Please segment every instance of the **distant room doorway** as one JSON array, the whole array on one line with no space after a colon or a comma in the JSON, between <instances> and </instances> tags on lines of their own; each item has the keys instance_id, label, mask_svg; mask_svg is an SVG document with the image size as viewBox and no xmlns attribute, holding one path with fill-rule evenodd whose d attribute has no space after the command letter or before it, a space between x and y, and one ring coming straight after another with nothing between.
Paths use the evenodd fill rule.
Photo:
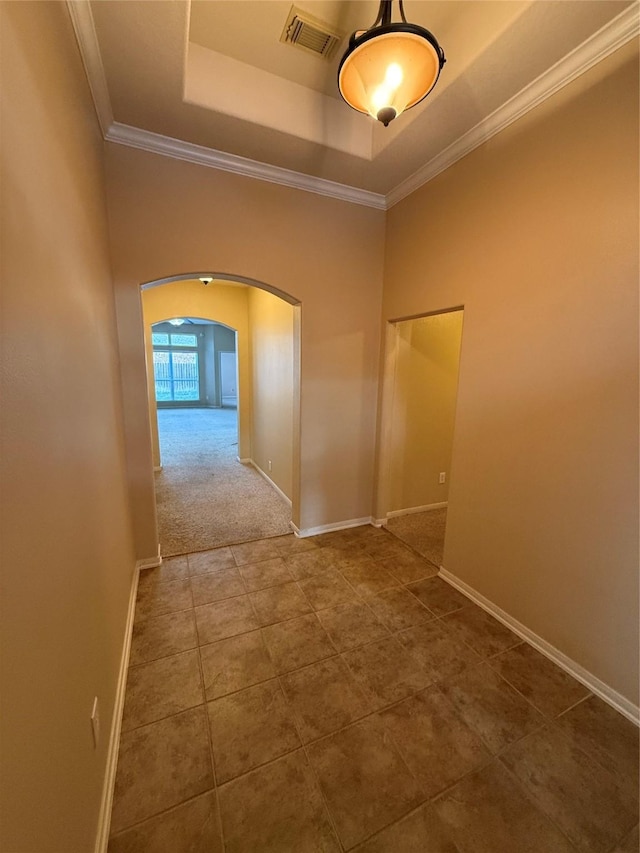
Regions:
<instances>
[{"instance_id":1,"label":"distant room doorway","mask_svg":"<svg viewBox=\"0 0 640 853\"><path fill-rule=\"evenodd\" d=\"M237 364L235 351L231 352L224 351L219 353L220 367L221 406L225 407L237 407Z\"/></svg>"},{"instance_id":2,"label":"distant room doorway","mask_svg":"<svg viewBox=\"0 0 640 853\"><path fill-rule=\"evenodd\" d=\"M300 307L267 289L241 282L205 276L151 283L141 288L147 362L148 394L159 540L163 556L208 550L215 547L290 533L299 498L299 324Z\"/></svg>"},{"instance_id":3,"label":"distant room doorway","mask_svg":"<svg viewBox=\"0 0 640 853\"><path fill-rule=\"evenodd\" d=\"M454 430L463 321L463 309L455 310L389 323L387 346L389 358L385 380L385 405L386 441L383 449L383 515L389 530L415 549L439 568L443 562L444 547L452 470Z\"/></svg>"}]
</instances>

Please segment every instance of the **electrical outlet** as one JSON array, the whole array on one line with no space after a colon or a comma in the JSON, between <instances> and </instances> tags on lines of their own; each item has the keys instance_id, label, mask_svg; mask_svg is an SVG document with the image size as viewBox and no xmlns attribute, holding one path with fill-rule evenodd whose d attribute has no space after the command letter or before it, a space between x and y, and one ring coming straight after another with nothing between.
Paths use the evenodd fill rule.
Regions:
<instances>
[{"instance_id":1,"label":"electrical outlet","mask_svg":"<svg viewBox=\"0 0 640 853\"><path fill-rule=\"evenodd\" d=\"M272 461L270 460L268 460L268 471L271 472L272 470Z\"/></svg>"},{"instance_id":2,"label":"electrical outlet","mask_svg":"<svg viewBox=\"0 0 640 853\"><path fill-rule=\"evenodd\" d=\"M441 472L439 475L439 484L444 484L446 481L446 472Z\"/></svg>"},{"instance_id":3,"label":"electrical outlet","mask_svg":"<svg viewBox=\"0 0 640 853\"><path fill-rule=\"evenodd\" d=\"M91 722L94 745L94 749L98 747L100 735L100 724L99 707L98 698L97 695L94 699L91 715Z\"/></svg>"}]
</instances>

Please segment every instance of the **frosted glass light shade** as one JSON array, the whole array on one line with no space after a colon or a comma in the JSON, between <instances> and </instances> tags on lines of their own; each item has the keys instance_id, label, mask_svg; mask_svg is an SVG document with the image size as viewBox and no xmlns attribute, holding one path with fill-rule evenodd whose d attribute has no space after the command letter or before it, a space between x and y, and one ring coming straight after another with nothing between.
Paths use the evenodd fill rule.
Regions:
<instances>
[{"instance_id":1,"label":"frosted glass light shade","mask_svg":"<svg viewBox=\"0 0 640 853\"><path fill-rule=\"evenodd\" d=\"M419 27L412 25L392 25L377 34L372 30L354 36L340 66L338 80L340 94L350 106L363 113L367 113L387 125L391 120L426 97L437 82L444 60L444 54L431 34Z\"/></svg>"}]
</instances>

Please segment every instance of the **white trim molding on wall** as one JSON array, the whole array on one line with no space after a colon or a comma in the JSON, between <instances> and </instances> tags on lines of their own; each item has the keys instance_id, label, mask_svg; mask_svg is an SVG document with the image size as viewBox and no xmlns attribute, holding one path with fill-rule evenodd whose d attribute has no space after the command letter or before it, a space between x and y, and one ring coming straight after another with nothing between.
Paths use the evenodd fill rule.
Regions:
<instances>
[{"instance_id":1,"label":"white trim molding on wall","mask_svg":"<svg viewBox=\"0 0 640 853\"><path fill-rule=\"evenodd\" d=\"M637 36L640 29L637 3L633 3L617 16L516 94L433 158L412 175L393 188L386 196L386 205L388 209L448 168L546 100L632 39Z\"/></svg>"},{"instance_id":2,"label":"white trim molding on wall","mask_svg":"<svg viewBox=\"0 0 640 853\"><path fill-rule=\"evenodd\" d=\"M107 853L119 747L123 712L135 613L139 576L137 565L133 573L120 666L118 676L107 756L106 768L98 824L95 847L95 853Z\"/></svg>"},{"instance_id":3,"label":"white trim molding on wall","mask_svg":"<svg viewBox=\"0 0 640 853\"><path fill-rule=\"evenodd\" d=\"M386 195L324 179L122 124L114 120L107 82L90 5L86 0L66 0L104 138L109 141L265 181L383 210L391 207L544 101L638 35L640 28L637 3L632 3L617 16L483 120L466 132L412 175L390 190Z\"/></svg>"},{"instance_id":4,"label":"white trim molding on wall","mask_svg":"<svg viewBox=\"0 0 640 853\"><path fill-rule=\"evenodd\" d=\"M448 501L443 501L421 506L413 507L397 510L389 511L386 518L390 518L419 513L448 507Z\"/></svg>"},{"instance_id":5,"label":"white trim molding on wall","mask_svg":"<svg viewBox=\"0 0 640 853\"><path fill-rule=\"evenodd\" d=\"M498 620L558 666L584 685L592 692L609 704L637 726L640 725L640 708L538 635L510 615L466 583L441 566L438 575L444 580Z\"/></svg>"},{"instance_id":6,"label":"white trim molding on wall","mask_svg":"<svg viewBox=\"0 0 640 853\"><path fill-rule=\"evenodd\" d=\"M140 559L136 562L136 569L138 572L144 570L158 567L162 564L161 545L158 543L158 549L157 556Z\"/></svg>"},{"instance_id":7,"label":"white trim molding on wall","mask_svg":"<svg viewBox=\"0 0 640 853\"><path fill-rule=\"evenodd\" d=\"M387 207L384 195L326 179L313 176L177 139L113 121L105 135L106 140L146 151L260 180L348 202L383 210Z\"/></svg>"},{"instance_id":8,"label":"white trim molding on wall","mask_svg":"<svg viewBox=\"0 0 640 853\"><path fill-rule=\"evenodd\" d=\"M364 517L360 518L309 528L299 529L293 522L289 522L295 535L299 538L305 538L318 535L325 533L349 529L362 526L371 525L378 527L381 525L375 523L373 517Z\"/></svg>"},{"instance_id":9,"label":"white trim molding on wall","mask_svg":"<svg viewBox=\"0 0 640 853\"><path fill-rule=\"evenodd\" d=\"M247 460L240 460L243 464L247 464L254 468L267 482L287 503L291 508L292 504L292 501L273 480L269 477L253 459Z\"/></svg>"}]
</instances>

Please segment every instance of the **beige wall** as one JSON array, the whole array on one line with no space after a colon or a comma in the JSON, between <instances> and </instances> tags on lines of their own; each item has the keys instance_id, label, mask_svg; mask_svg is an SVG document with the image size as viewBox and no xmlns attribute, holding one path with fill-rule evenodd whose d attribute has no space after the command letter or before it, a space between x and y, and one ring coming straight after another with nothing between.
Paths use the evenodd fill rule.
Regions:
<instances>
[{"instance_id":1,"label":"beige wall","mask_svg":"<svg viewBox=\"0 0 640 853\"><path fill-rule=\"evenodd\" d=\"M248 288L213 282L206 287L198 279L173 282L142 290L142 301L146 356L148 401L154 465L158 466L161 462L158 444L157 421L152 358L151 325L170 318L186 316L212 320L236 329L237 338L239 392L238 407L238 455L242 458L251 457L251 421L252 375L249 350Z\"/></svg>"},{"instance_id":2,"label":"beige wall","mask_svg":"<svg viewBox=\"0 0 640 853\"><path fill-rule=\"evenodd\" d=\"M185 273L222 273L263 282L301 303L301 382L300 517L293 520L302 529L371 516L384 232L384 212L116 145L107 145L110 230L116 292L132 494L139 558L152 555L157 547L149 418L145 394L145 366L139 284Z\"/></svg>"},{"instance_id":3,"label":"beige wall","mask_svg":"<svg viewBox=\"0 0 640 853\"><path fill-rule=\"evenodd\" d=\"M447 501L451 469L451 461L463 312L458 311L396 323L397 343L391 433L389 511L398 511ZM447 482L439 484L439 472L445 472Z\"/></svg>"},{"instance_id":4,"label":"beige wall","mask_svg":"<svg viewBox=\"0 0 640 853\"><path fill-rule=\"evenodd\" d=\"M293 435L295 390L294 383L294 307L269 293L252 287L249 293L249 307L253 398L252 403L252 460L265 472L291 501L293 494ZM273 464L269 471L269 460Z\"/></svg>"},{"instance_id":5,"label":"beige wall","mask_svg":"<svg viewBox=\"0 0 640 853\"><path fill-rule=\"evenodd\" d=\"M103 178L103 145L65 4L47 3L3 3L1 7L2 75L1 153L2 325L2 577L1 615L2 679L0 722L2 823L0 849L23 853L85 853L94 847L129 597L135 563L127 497L113 297L109 264ZM89 714L96 694L100 700L101 738L97 751L93 747Z\"/></svg>"},{"instance_id":6,"label":"beige wall","mask_svg":"<svg viewBox=\"0 0 640 853\"><path fill-rule=\"evenodd\" d=\"M392 209L388 217L383 318L389 319L464 305L464 330L444 567L632 701L638 701L638 75L637 47L632 42Z\"/></svg>"}]
</instances>

